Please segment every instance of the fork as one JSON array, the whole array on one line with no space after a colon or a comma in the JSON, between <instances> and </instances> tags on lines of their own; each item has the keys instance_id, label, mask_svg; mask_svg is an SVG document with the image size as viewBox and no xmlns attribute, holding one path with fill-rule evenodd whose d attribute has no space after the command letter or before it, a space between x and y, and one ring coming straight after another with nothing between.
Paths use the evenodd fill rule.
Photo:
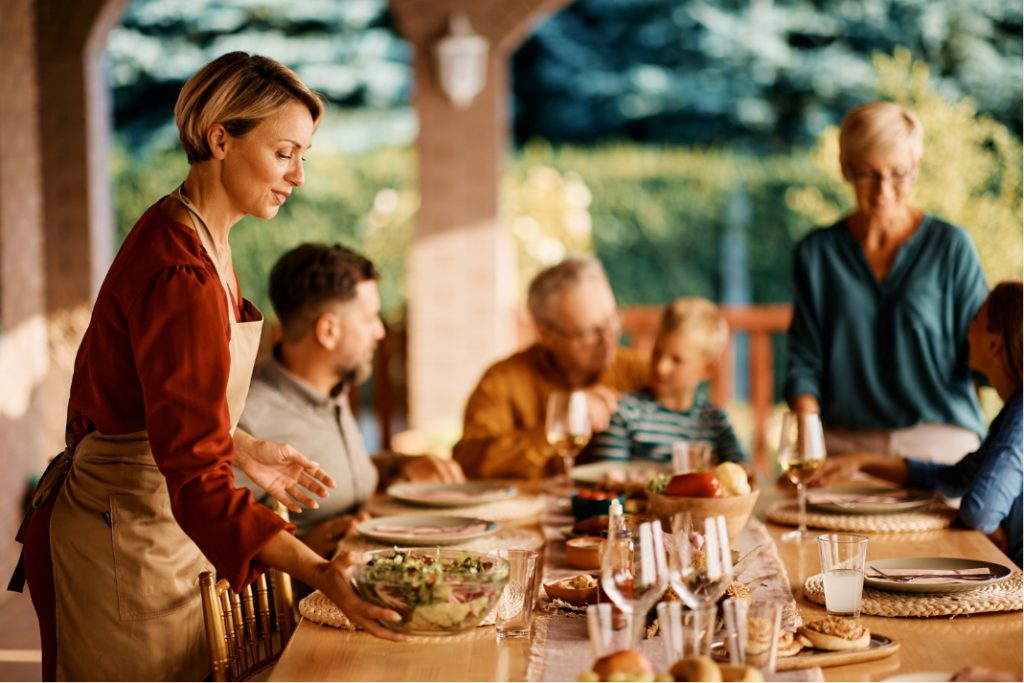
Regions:
<instances>
[{"instance_id":1,"label":"fork","mask_svg":"<svg viewBox=\"0 0 1024 683\"><path fill-rule=\"evenodd\" d=\"M953 578L970 581L973 580L987 580L993 577L991 574L985 575L964 575L955 573L943 574L917 575L913 576L888 574L872 565L868 567L885 579L894 582L905 583L913 581L916 579L927 578Z\"/></svg>"}]
</instances>

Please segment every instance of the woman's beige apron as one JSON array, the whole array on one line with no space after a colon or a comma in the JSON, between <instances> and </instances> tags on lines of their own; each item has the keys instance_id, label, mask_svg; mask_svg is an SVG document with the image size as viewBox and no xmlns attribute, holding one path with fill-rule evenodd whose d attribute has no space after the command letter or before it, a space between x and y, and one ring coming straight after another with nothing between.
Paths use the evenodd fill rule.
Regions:
<instances>
[{"instance_id":1,"label":"woman's beige apron","mask_svg":"<svg viewBox=\"0 0 1024 683\"><path fill-rule=\"evenodd\" d=\"M201 680L209 676L210 666L198 589L198 573L211 568L201 551L178 526L172 515L165 477L157 470L146 432L113 436L93 432L77 445L68 477L55 502L50 527L56 601L57 680ZM242 411L260 338L262 315L250 302L244 300L242 321L237 321L229 298L231 365L226 389L232 430ZM194 208L183 199L206 250L215 264L227 295L227 278L218 261L208 229Z\"/></svg>"}]
</instances>

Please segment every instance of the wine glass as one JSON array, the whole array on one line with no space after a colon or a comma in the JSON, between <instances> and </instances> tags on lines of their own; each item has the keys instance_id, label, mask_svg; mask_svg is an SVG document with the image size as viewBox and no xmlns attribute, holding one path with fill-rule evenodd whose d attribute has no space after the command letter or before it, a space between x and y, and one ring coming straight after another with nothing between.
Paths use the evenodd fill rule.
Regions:
<instances>
[{"instance_id":1,"label":"wine glass","mask_svg":"<svg viewBox=\"0 0 1024 683\"><path fill-rule=\"evenodd\" d=\"M661 525L659 521L640 523L635 539L627 530L616 533L606 540L601 566L601 587L612 603L624 613L632 616L633 631L630 635L630 647L637 647L645 620L645 616L668 587L668 568Z\"/></svg>"},{"instance_id":2,"label":"wine glass","mask_svg":"<svg viewBox=\"0 0 1024 683\"><path fill-rule=\"evenodd\" d=\"M592 432L586 393L580 390L570 391L556 391L550 393L547 401L545 426L546 440L562 459L564 471L564 485L571 490L571 477L570 472L576 456L590 440Z\"/></svg>"},{"instance_id":3,"label":"wine glass","mask_svg":"<svg viewBox=\"0 0 1024 683\"><path fill-rule=\"evenodd\" d=\"M724 516L709 516L703 520L703 529L694 524L690 513L683 512L673 515L673 547L670 553L670 580L673 588L687 606L696 609L713 605L722 596L733 577L732 555Z\"/></svg>"},{"instance_id":4,"label":"wine glass","mask_svg":"<svg viewBox=\"0 0 1024 683\"><path fill-rule=\"evenodd\" d=\"M787 478L797 486L798 502L798 528L782 535L784 541L800 541L810 538L806 526L806 482L812 478L817 470L824 462L826 455L822 425L818 414L788 412L783 415L782 429L778 454L778 461Z\"/></svg>"}]
</instances>

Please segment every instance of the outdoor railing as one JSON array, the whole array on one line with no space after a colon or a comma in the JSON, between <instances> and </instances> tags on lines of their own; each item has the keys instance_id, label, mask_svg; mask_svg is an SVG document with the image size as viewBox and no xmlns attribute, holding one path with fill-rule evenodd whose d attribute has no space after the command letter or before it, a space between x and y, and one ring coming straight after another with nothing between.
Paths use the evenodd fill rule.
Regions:
<instances>
[{"instance_id":1,"label":"outdoor railing","mask_svg":"<svg viewBox=\"0 0 1024 683\"><path fill-rule=\"evenodd\" d=\"M711 402L724 407L733 402L736 373L735 340L737 332L748 336L749 360L749 395L753 416L752 456L758 469L763 472L771 470L767 458L766 427L774 405L774 364L772 336L787 329L791 319L791 308L787 303L744 306L722 306L722 310L730 326L731 332L729 343L718 370L710 382ZM392 326L377 351L373 389L373 405L379 430L381 448L389 448L397 410L404 411L406 366L406 335L404 329ZM625 343L647 354L651 350L662 310L662 306L628 306L623 308L623 338Z\"/></svg>"}]
</instances>

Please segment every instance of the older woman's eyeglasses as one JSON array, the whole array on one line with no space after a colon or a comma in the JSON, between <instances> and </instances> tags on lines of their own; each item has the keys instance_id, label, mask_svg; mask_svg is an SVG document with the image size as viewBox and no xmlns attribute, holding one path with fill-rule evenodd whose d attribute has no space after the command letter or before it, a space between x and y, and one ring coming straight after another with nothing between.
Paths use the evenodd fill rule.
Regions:
<instances>
[{"instance_id":1,"label":"older woman's eyeglasses","mask_svg":"<svg viewBox=\"0 0 1024 683\"><path fill-rule=\"evenodd\" d=\"M605 340L615 340L621 332L622 326L622 316L620 311L616 310L605 322L583 330L566 330L559 325L550 321L545 321L544 325L573 344L581 346L594 346Z\"/></svg>"},{"instance_id":2,"label":"older woman's eyeglasses","mask_svg":"<svg viewBox=\"0 0 1024 683\"><path fill-rule=\"evenodd\" d=\"M848 167L848 173L853 182L858 184L870 186L879 186L885 183L888 183L894 186L901 186L906 184L913 180L915 173L914 169L897 169L887 173L880 173L876 171L858 171Z\"/></svg>"}]
</instances>

